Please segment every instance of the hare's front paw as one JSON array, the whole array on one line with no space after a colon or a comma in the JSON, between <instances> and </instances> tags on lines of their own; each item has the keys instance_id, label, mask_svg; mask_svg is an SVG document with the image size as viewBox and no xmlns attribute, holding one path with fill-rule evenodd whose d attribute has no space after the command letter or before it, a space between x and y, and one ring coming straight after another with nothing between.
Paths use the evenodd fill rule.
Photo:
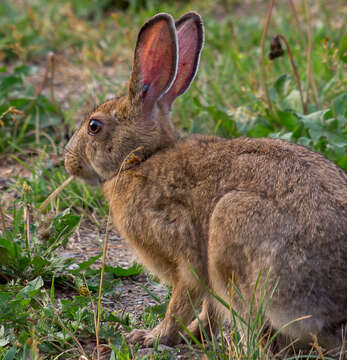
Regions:
<instances>
[{"instance_id":1,"label":"hare's front paw","mask_svg":"<svg viewBox=\"0 0 347 360\"><path fill-rule=\"evenodd\" d=\"M143 344L146 337L151 332L150 330L140 329L136 329L134 330L133 330L128 334L125 337L127 343L132 344L138 344L142 345Z\"/></svg>"},{"instance_id":2,"label":"hare's front paw","mask_svg":"<svg viewBox=\"0 0 347 360\"><path fill-rule=\"evenodd\" d=\"M128 334L126 336L126 341L130 344L139 345L142 347L153 347L155 343L160 335L160 332L158 328L156 328L152 330L138 329L133 330ZM160 339L159 341L161 343L162 343Z\"/></svg>"},{"instance_id":3,"label":"hare's front paw","mask_svg":"<svg viewBox=\"0 0 347 360\"><path fill-rule=\"evenodd\" d=\"M161 331L161 323L157 327L152 330L146 330L136 329L130 332L126 337L126 341L130 344L137 344L141 346L146 348L153 347L159 338L159 343L164 345L171 346L179 342L180 338L178 334L174 333L168 333L166 334Z\"/></svg>"}]
</instances>

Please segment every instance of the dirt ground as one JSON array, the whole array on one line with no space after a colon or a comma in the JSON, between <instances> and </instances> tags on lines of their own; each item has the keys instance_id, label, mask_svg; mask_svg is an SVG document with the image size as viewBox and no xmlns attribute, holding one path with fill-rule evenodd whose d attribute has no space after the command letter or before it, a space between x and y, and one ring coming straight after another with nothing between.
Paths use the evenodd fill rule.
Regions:
<instances>
[{"instance_id":1,"label":"dirt ground","mask_svg":"<svg viewBox=\"0 0 347 360\"><path fill-rule=\"evenodd\" d=\"M134 317L138 316L145 308L156 304L156 302L140 285L144 286L158 297L163 299L167 294L167 288L159 283L152 281L151 277L144 273L136 276L122 278L122 285L117 287L117 294L113 295L111 300L107 305L115 310L122 310ZM79 263L99 254L102 249L103 240L105 236L104 232L99 233L93 224L85 220L70 240L67 247L59 251L60 256L75 258L77 263ZM106 263L112 266L119 266L123 268L130 268L136 260L125 240L120 238L113 230L109 235L109 243L107 252Z\"/></svg>"}]
</instances>

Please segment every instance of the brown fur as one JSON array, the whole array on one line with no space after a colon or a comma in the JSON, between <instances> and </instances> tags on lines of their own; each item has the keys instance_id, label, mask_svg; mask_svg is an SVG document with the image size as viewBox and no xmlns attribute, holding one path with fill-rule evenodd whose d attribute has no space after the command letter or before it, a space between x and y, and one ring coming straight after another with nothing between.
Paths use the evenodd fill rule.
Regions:
<instances>
[{"instance_id":1,"label":"brown fur","mask_svg":"<svg viewBox=\"0 0 347 360\"><path fill-rule=\"evenodd\" d=\"M158 335L162 344L178 343L180 327L176 317L188 325L193 317L193 306L197 307L203 302L201 320L208 329L208 317L214 331L217 323L216 304L192 274L191 265L201 280L227 301L232 276L247 303L251 302L254 287L260 270L269 275L269 290L279 278L279 283L266 314L269 326L276 329L301 316L311 315L311 318L294 323L282 331L283 339L299 339L298 346L306 346L315 334L320 344L327 348L339 347L341 326L347 319L347 176L341 169L321 155L301 146L275 139L256 139L240 138L228 140L212 136L193 135L182 139L173 128L170 119L172 93L163 86L150 90L158 96L151 106L142 90L143 69L134 66L128 96L115 99L100 105L73 136L66 148L65 165L68 172L93 183L103 183L103 191L110 205L115 226L134 249L140 262L163 281L172 286L172 295L165 318L153 331L135 330L128 336L129 342L139 342L147 346L152 345ZM201 39L194 58L184 60L198 63L202 42L202 24L197 14L187 14L184 21L191 21L190 31L200 31L193 39ZM140 161L121 173L114 189L115 175L126 156L140 145L143 149L137 153ZM167 21L169 35L172 31L172 20L167 16L157 15L144 26L149 32L157 21ZM97 135L87 134L90 119L101 119L104 127ZM175 93L183 93L195 75L197 65L192 67L192 74L179 81L186 88L174 89ZM238 312L247 316L247 308L236 298L233 303ZM189 329L199 335L198 321L194 320ZM133 63L137 64L142 54L138 49ZM173 74L175 69L169 67L164 75ZM171 66L177 66L177 59L171 59ZM155 33L149 33L148 38L152 39ZM143 47L150 52L146 42Z\"/></svg>"}]
</instances>

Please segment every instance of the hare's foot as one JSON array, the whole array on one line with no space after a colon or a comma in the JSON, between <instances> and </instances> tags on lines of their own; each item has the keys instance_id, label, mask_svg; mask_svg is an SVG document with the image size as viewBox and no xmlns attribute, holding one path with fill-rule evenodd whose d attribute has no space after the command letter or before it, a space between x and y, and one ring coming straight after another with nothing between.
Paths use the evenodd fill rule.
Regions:
<instances>
[{"instance_id":1,"label":"hare's foot","mask_svg":"<svg viewBox=\"0 0 347 360\"><path fill-rule=\"evenodd\" d=\"M133 330L126 338L129 343L135 344L139 344L146 347L152 347L157 341L161 344L171 346L180 342L181 338L179 332L181 329L180 321L186 324L190 322L194 313L194 308L198 306L204 290L198 286L192 289L183 282L179 280L174 287L173 291L164 320L152 330Z\"/></svg>"},{"instance_id":2,"label":"hare's foot","mask_svg":"<svg viewBox=\"0 0 347 360\"><path fill-rule=\"evenodd\" d=\"M143 344L144 340L148 335L151 331L152 330L140 329L135 329L125 336L127 343L134 344Z\"/></svg>"},{"instance_id":3,"label":"hare's foot","mask_svg":"<svg viewBox=\"0 0 347 360\"><path fill-rule=\"evenodd\" d=\"M208 297L204 299L201 312L199 315L199 319L194 319L188 327L189 332L201 342L207 339L205 338L211 338L216 335L218 328L218 320L217 322L218 316L215 307L213 304L213 299L208 296Z\"/></svg>"},{"instance_id":4,"label":"hare's foot","mask_svg":"<svg viewBox=\"0 0 347 360\"><path fill-rule=\"evenodd\" d=\"M177 329L170 329L172 330L165 329L165 323L164 321L161 323L150 332L147 334L145 338L143 343L144 347L152 347L154 346L156 342L158 342L163 345L172 346L178 343L179 343L180 338L179 333L175 330Z\"/></svg>"},{"instance_id":5,"label":"hare's foot","mask_svg":"<svg viewBox=\"0 0 347 360\"><path fill-rule=\"evenodd\" d=\"M161 344L170 346L175 344L179 342L179 334L174 332L164 332L162 323L161 323L152 330L138 329L132 331L126 335L126 340L129 344L138 345L142 347L153 347L157 340Z\"/></svg>"}]
</instances>

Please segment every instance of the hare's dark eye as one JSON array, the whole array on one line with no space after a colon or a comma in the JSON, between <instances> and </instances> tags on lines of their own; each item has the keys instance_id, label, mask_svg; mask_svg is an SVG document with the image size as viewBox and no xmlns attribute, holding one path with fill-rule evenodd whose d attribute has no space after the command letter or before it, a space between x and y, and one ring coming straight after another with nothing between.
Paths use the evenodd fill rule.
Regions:
<instances>
[{"instance_id":1,"label":"hare's dark eye","mask_svg":"<svg viewBox=\"0 0 347 360\"><path fill-rule=\"evenodd\" d=\"M103 125L102 122L96 119L92 119L89 121L88 128L88 134L93 135L97 134L102 128Z\"/></svg>"}]
</instances>

